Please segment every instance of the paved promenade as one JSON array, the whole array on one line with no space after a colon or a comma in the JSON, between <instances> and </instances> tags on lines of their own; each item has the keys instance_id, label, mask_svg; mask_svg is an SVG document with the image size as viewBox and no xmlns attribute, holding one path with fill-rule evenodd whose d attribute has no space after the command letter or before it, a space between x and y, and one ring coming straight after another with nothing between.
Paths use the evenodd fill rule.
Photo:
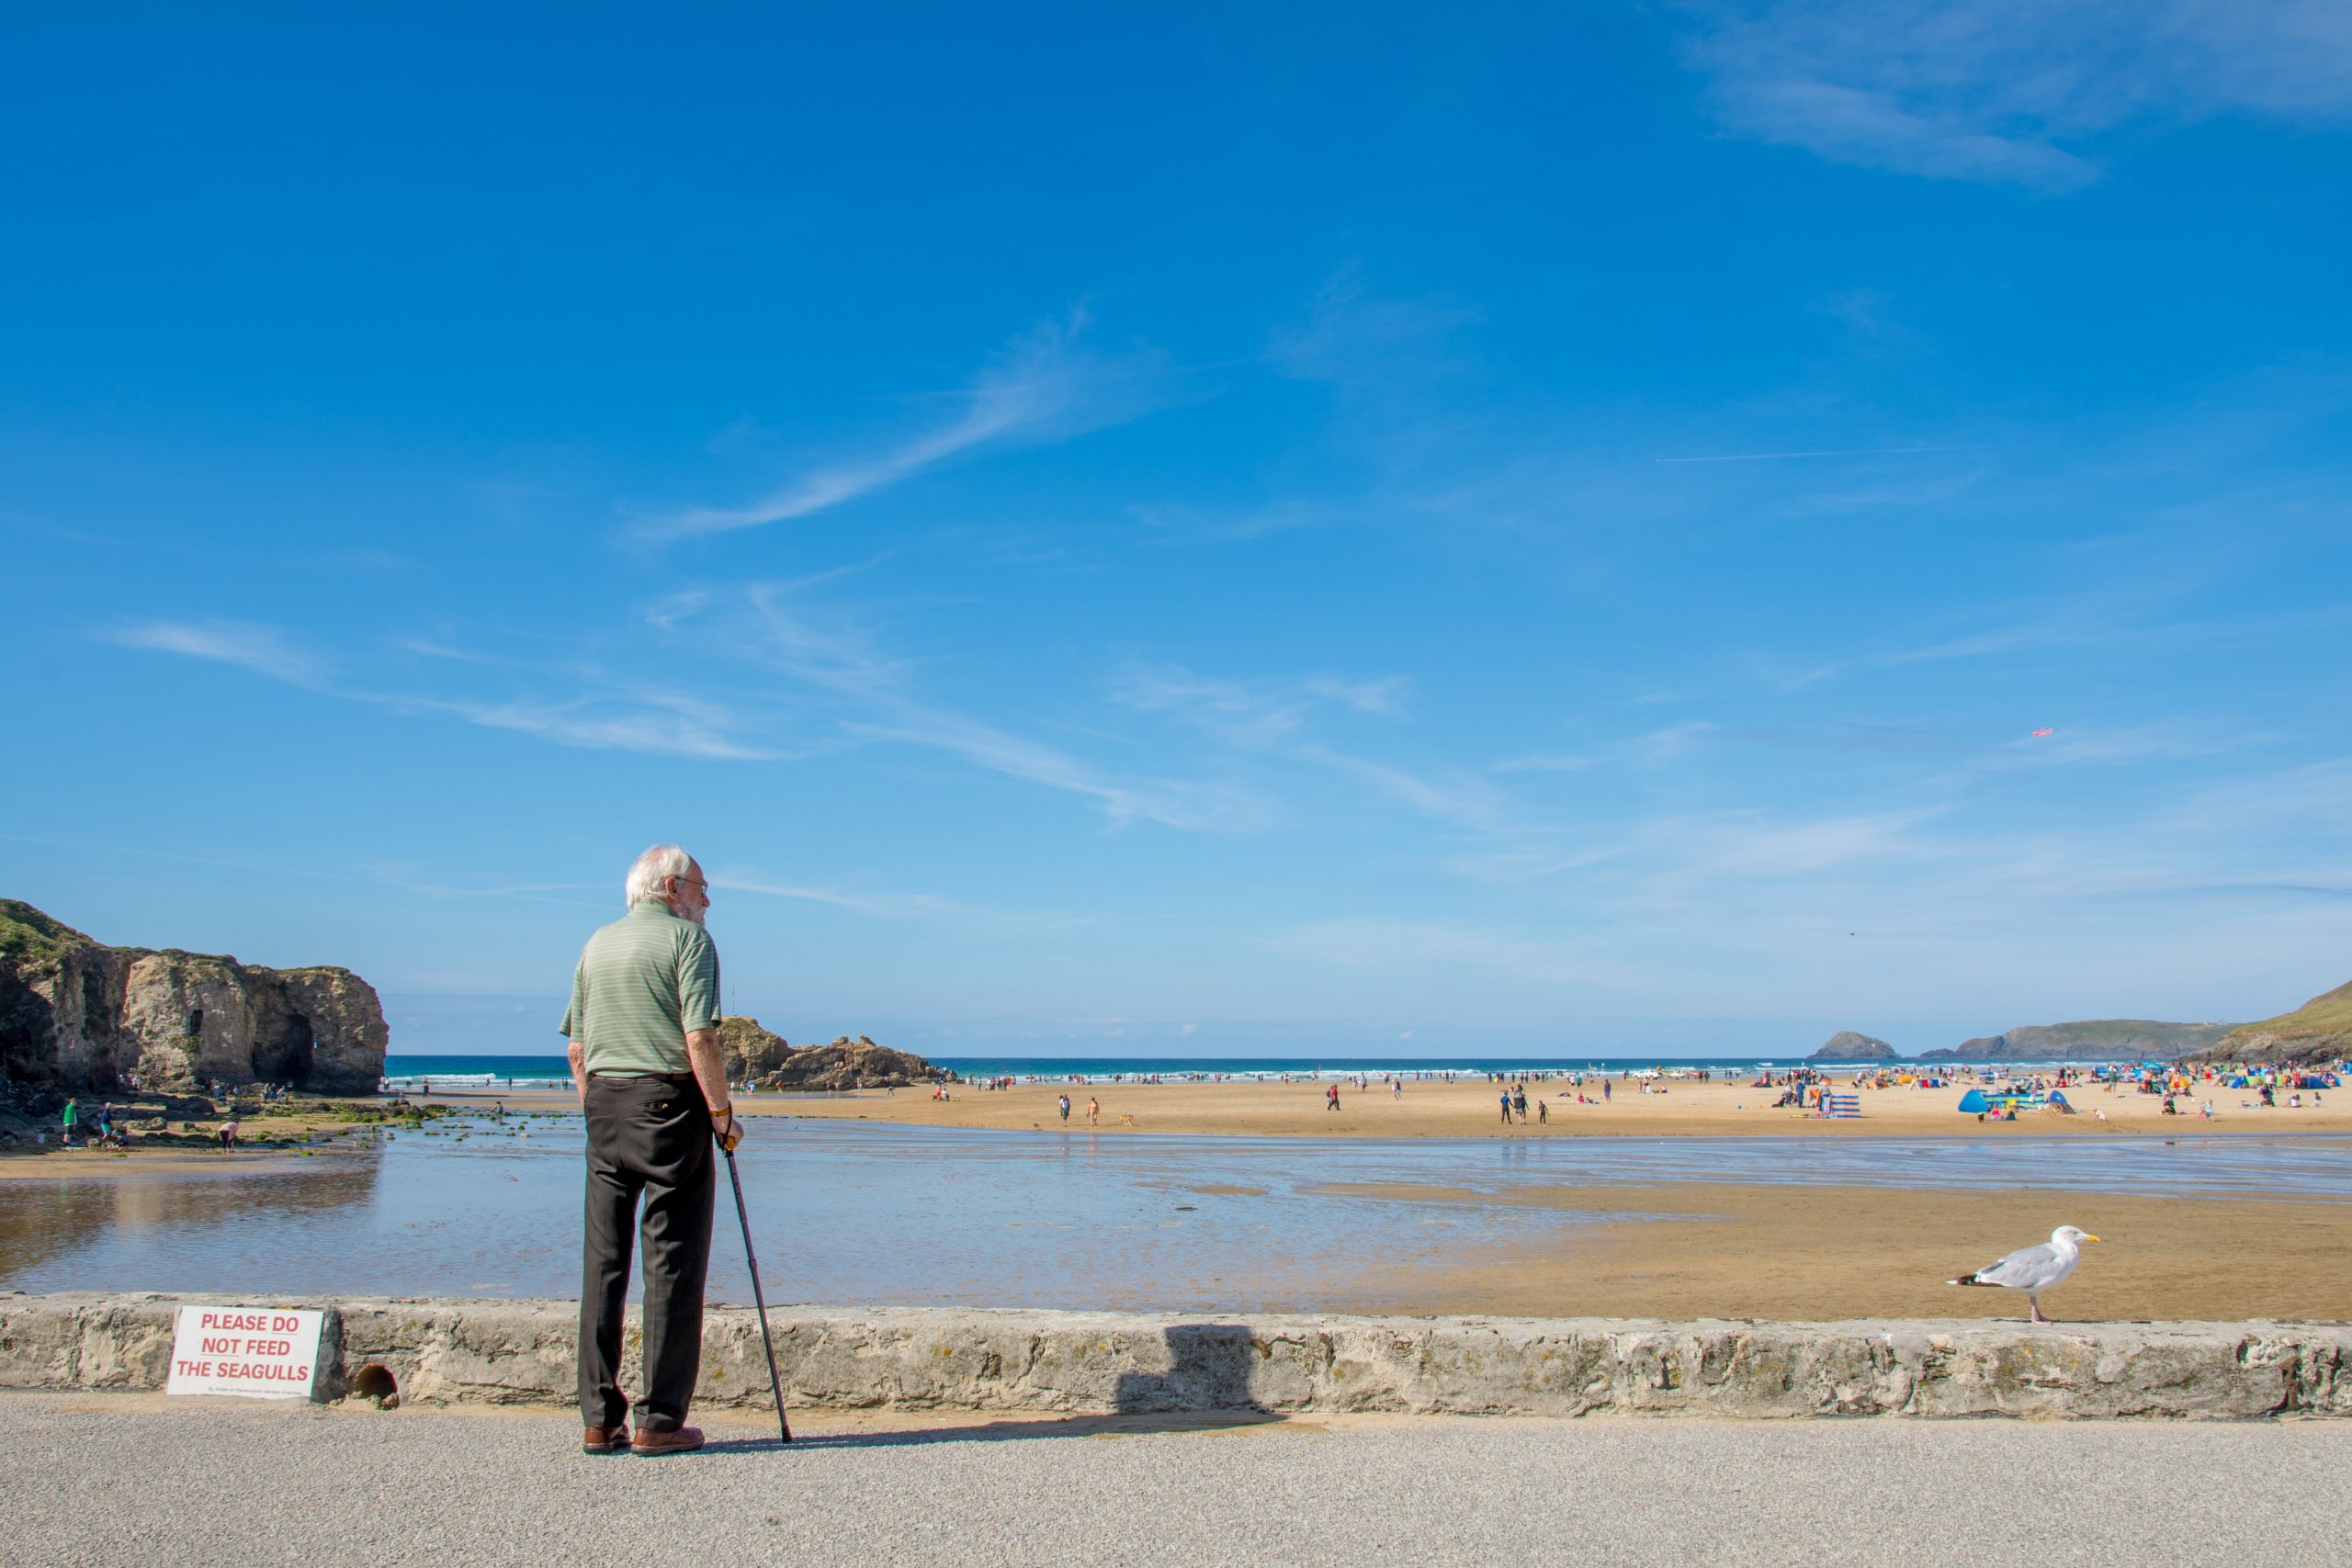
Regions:
<instances>
[{"instance_id":1,"label":"paved promenade","mask_svg":"<svg viewBox=\"0 0 2352 1568\"><path fill-rule=\"evenodd\" d=\"M713 1452L661 1461L582 1458L569 1414L393 1411L120 1395L0 1394L0 1414L12 1436L0 1523L25 1560L64 1564L587 1564L659 1562L781 1564L1481 1563L1567 1560L1619 1563L2322 1564L2352 1559L2340 1480L2352 1464L2352 1425L2338 1422L2123 1423L1321 1417L1223 1427L1177 1419L808 1416L789 1450L730 1415Z\"/></svg>"}]
</instances>

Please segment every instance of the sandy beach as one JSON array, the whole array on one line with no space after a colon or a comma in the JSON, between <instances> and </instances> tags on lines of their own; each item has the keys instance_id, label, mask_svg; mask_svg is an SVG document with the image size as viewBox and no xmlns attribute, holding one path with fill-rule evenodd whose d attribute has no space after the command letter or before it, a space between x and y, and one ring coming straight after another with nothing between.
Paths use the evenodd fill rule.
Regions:
<instances>
[{"instance_id":1,"label":"sandy beach","mask_svg":"<svg viewBox=\"0 0 2352 1568\"><path fill-rule=\"evenodd\" d=\"M1774 1105L1781 1090L1736 1082L1674 1081L1645 1093L1636 1080L1611 1079L1606 1099L1597 1079L1577 1090L1562 1080L1529 1083L1528 1121L1501 1122L1496 1085L1465 1079L1406 1081L1402 1094L1343 1084L1338 1110L1329 1109L1323 1082L1021 1083L1001 1092L959 1084L942 1100L926 1089L867 1089L829 1094L741 1093L736 1105L748 1117L781 1116L1018 1131L1086 1127L1111 1135L1142 1133L1314 1138L1489 1138L1734 1136L2033 1137L2134 1134L2215 1135L2352 1132L2352 1090L2305 1092L2301 1107L2260 1107L2252 1092L2205 1085L2181 1100L2182 1115L2165 1116L2160 1097L2087 1085L2068 1090L2077 1111L2028 1111L2012 1122L1958 1112L1964 1087L1837 1089L1860 1094L1860 1118L1832 1119ZM208 1168L224 1156L181 1144L121 1152L19 1147L0 1157L0 1179L73 1169L104 1170L187 1163ZM270 1156L269 1143L345 1133L365 1125L299 1100L243 1118L244 1162ZM578 1110L574 1096L563 1089L437 1089L414 1100L474 1113L499 1102L515 1111L568 1113ZM2194 1112L2209 1098L2216 1112L2210 1122ZM1065 1092L1072 1102L1067 1124L1057 1103ZM1089 1098L1101 1108L1090 1122Z\"/></svg>"},{"instance_id":2,"label":"sandy beach","mask_svg":"<svg viewBox=\"0 0 2352 1568\"><path fill-rule=\"evenodd\" d=\"M956 1085L951 1100L933 1100L927 1089L738 1097L744 1114L865 1120L924 1125L1026 1130L1062 1126L1057 1096L1070 1096L1070 1126L1086 1126L1089 1098L1100 1101L1096 1131L1297 1137L1849 1136L2043 1136L2193 1132L2207 1134L2352 1132L2352 1091L2304 1093L2302 1108L2261 1109L2252 1092L2205 1086L2181 1101L2185 1114L2165 1117L2159 1097L2086 1085L2067 1092L2081 1109L2072 1116L2051 1111L2026 1112L2011 1122L1957 1112L1963 1088L1860 1089L1860 1118L1838 1121L1772 1106L1781 1090L1751 1089L1746 1082L1669 1082L1662 1092L1641 1093L1638 1082L1611 1079L1606 1101L1597 1080L1579 1091L1560 1081L1529 1084L1529 1122L1501 1123L1497 1085L1408 1079L1401 1095L1342 1085L1339 1110L1327 1109L1324 1083L1018 1084L1002 1092ZM433 1100L477 1106L499 1100L514 1109L572 1110L574 1097L563 1091L441 1093ZM2215 1119L2207 1122L2193 1112L2204 1098L2214 1101ZM1550 1111L1546 1121L1534 1121L1539 1097Z\"/></svg>"}]
</instances>

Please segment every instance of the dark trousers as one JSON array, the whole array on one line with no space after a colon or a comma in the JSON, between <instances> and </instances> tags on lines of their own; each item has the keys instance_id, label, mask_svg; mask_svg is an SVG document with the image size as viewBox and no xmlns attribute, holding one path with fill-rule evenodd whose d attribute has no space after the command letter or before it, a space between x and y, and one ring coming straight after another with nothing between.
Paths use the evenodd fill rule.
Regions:
<instances>
[{"instance_id":1,"label":"dark trousers","mask_svg":"<svg viewBox=\"0 0 2352 1568\"><path fill-rule=\"evenodd\" d=\"M704 1291L709 1251L715 1181L712 1123L701 1094L689 1078L593 1077L587 1081L584 1260L579 1336L579 1389L583 1425L615 1427L629 1414L618 1383L628 1270L642 1198L644 1392L635 1408L639 1430L672 1431L683 1424L698 1374Z\"/></svg>"}]
</instances>

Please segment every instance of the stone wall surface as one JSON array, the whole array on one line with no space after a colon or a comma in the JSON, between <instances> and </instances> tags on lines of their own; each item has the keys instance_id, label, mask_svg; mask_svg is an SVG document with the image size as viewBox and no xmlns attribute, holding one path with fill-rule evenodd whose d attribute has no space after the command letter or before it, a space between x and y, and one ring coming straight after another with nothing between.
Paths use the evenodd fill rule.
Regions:
<instances>
[{"instance_id":1,"label":"stone wall surface","mask_svg":"<svg viewBox=\"0 0 2352 1568\"><path fill-rule=\"evenodd\" d=\"M2275 1323L2058 1325L1917 1320L1795 1324L1467 1318L1243 1317L932 1309L790 1309L770 1314L787 1403L794 1407L939 1409L1093 1414L1242 1410L1559 1416L1611 1413L1780 1418L1825 1416L2248 1418L2285 1415L2352 1416L2352 1326ZM404 1404L570 1404L574 1396L575 1305L568 1302L263 1298L243 1303L326 1309L317 1398L341 1398L369 1365L390 1372ZM177 1305L229 1303L225 1296L0 1295L0 1388L134 1390L164 1385ZM714 1307L707 1314L699 1404L760 1407L771 1401L756 1317L748 1307ZM624 1381L635 1382L639 1336L632 1324Z\"/></svg>"}]
</instances>

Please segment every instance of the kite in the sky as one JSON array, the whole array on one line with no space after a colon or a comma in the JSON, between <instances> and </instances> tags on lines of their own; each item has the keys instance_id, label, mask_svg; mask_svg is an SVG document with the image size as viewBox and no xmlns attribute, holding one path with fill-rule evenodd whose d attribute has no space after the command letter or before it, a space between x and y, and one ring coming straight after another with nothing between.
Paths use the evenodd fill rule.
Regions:
<instances>
[{"instance_id":1,"label":"kite in the sky","mask_svg":"<svg viewBox=\"0 0 2352 1568\"><path fill-rule=\"evenodd\" d=\"M2030 738L2041 738L2053 733L2053 729L2050 728L2041 728L2032 731Z\"/></svg>"}]
</instances>

